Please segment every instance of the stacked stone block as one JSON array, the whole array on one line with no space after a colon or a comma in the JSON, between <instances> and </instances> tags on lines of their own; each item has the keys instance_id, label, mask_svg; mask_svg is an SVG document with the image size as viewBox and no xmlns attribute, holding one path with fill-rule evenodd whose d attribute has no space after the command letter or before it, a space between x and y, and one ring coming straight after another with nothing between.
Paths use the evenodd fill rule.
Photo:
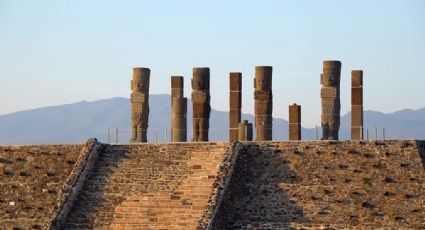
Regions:
<instances>
[{"instance_id":1,"label":"stacked stone block","mask_svg":"<svg viewBox=\"0 0 425 230\"><path fill-rule=\"evenodd\" d=\"M363 140L363 84L363 71L361 70L353 70L351 74L352 76L352 89L351 93L352 93L351 99L352 105L352 114L351 112L352 117L351 124L352 122L351 133L351 139L354 140Z\"/></svg>"},{"instance_id":2,"label":"stacked stone block","mask_svg":"<svg viewBox=\"0 0 425 230\"><path fill-rule=\"evenodd\" d=\"M148 116L149 118L149 92L150 72L150 68L133 68L133 79L131 82L131 89L132 91L130 100L131 104L131 138L130 142L134 143L147 142Z\"/></svg>"},{"instance_id":3,"label":"stacked stone block","mask_svg":"<svg viewBox=\"0 0 425 230\"><path fill-rule=\"evenodd\" d=\"M301 106L294 103L294 104L289 106L289 140L293 141L297 140L301 140Z\"/></svg>"},{"instance_id":4,"label":"stacked stone block","mask_svg":"<svg viewBox=\"0 0 425 230\"><path fill-rule=\"evenodd\" d=\"M171 104L172 108L171 133L171 138L172 142L183 142L187 141L187 98L185 98L183 93L184 91L184 78L181 76L171 76Z\"/></svg>"},{"instance_id":5,"label":"stacked stone block","mask_svg":"<svg viewBox=\"0 0 425 230\"><path fill-rule=\"evenodd\" d=\"M229 102L230 106L229 117L229 140L230 142L237 141L238 139L238 124L240 123L241 119L241 110L242 98L241 94L242 86L242 74L238 72L232 72L229 77L230 83L230 93Z\"/></svg>"},{"instance_id":6,"label":"stacked stone block","mask_svg":"<svg viewBox=\"0 0 425 230\"><path fill-rule=\"evenodd\" d=\"M338 140L338 134L340 123L340 81L341 61L323 61L323 72L321 75L321 103L322 111L321 120L323 135L322 140Z\"/></svg>"},{"instance_id":7,"label":"stacked stone block","mask_svg":"<svg viewBox=\"0 0 425 230\"><path fill-rule=\"evenodd\" d=\"M192 89L193 116L193 137L192 141L198 142L199 141L208 141L209 121L211 108L210 105L210 72L209 68L193 68Z\"/></svg>"},{"instance_id":8,"label":"stacked stone block","mask_svg":"<svg viewBox=\"0 0 425 230\"><path fill-rule=\"evenodd\" d=\"M238 124L238 140L241 141L252 141L253 139L253 130L252 123L250 123L246 120L243 120L242 122Z\"/></svg>"},{"instance_id":9,"label":"stacked stone block","mask_svg":"<svg viewBox=\"0 0 425 230\"><path fill-rule=\"evenodd\" d=\"M272 112L273 108L272 93L272 66L257 66L255 69L254 89L255 111L255 117L256 139L258 141L267 141L272 140Z\"/></svg>"}]
</instances>

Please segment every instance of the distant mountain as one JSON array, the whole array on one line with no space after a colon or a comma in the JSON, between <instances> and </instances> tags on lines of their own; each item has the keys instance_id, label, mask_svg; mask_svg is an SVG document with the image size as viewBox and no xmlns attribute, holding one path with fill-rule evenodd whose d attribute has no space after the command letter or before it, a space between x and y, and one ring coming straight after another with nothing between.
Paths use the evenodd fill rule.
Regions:
<instances>
[{"instance_id":1,"label":"distant mountain","mask_svg":"<svg viewBox=\"0 0 425 230\"><path fill-rule=\"evenodd\" d=\"M118 127L118 140L122 143L128 142L130 135L130 109L129 98L113 98L89 102L84 101L70 104L40 108L13 113L0 116L0 144L37 144L60 143L83 143L87 138L95 137L104 143L108 141L108 128L112 128L109 133L109 139L114 143L117 137L115 127ZM374 138L373 127L379 127L379 137L381 138L381 129L385 126L387 138L425 139L425 108L418 110L403 110L395 113L387 114L371 111L365 111L365 126L371 129L370 136ZM151 142L157 141L164 142L166 132L170 141L170 95L150 95L150 109L148 139ZM212 109L210 124L210 140L228 140L228 113ZM275 140L288 140L288 123L285 119L273 118L273 135ZM340 139L349 139L350 133L351 113L342 117ZM303 139L315 139L315 129L302 129ZM188 103L188 139L192 137L191 103ZM255 116L243 113L242 118L253 122Z\"/></svg>"}]
</instances>

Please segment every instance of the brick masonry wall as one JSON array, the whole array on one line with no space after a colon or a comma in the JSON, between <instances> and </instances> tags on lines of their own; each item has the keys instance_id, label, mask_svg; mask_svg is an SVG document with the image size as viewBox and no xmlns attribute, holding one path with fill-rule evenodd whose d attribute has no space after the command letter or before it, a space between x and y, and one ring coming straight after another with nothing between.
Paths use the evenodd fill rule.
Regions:
<instances>
[{"instance_id":1,"label":"brick masonry wall","mask_svg":"<svg viewBox=\"0 0 425 230\"><path fill-rule=\"evenodd\" d=\"M57 205L58 197L62 190L66 185L67 180L81 152L84 148L84 145L30 145L28 146L0 146L0 228L5 229L43 229L51 220L52 213Z\"/></svg>"},{"instance_id":2,"label":"brick masonry wall","mask_svg":"<svg viewBox=\"0 0 425 230\"><path fill-rule=\"evenodd\" d=\"M214 205L214 199L209 199L219 192L218 186L225 171L226 165L222 163L231 158L232 146L228 143L178 143L174 144L160 144L108 145L99 156L92 172L89 174L85 185L63 228L70 229L195 229L203 222L208 222L209 207Z\"/></svg>"},{"instance_id":3,"label":"brick masonry wall","mask_svg":"<svg viewBox=\"0 0 425 230\"><path fill-rule=\"evenodd\" d=\"M371 141L327 141L325 142L278 142L246 143L239 154L232 178L226 192L225 198L221 204L213 223L213 229L315 229L319 228L334 229L374 229L378 228L399 229L425 229L425 191L424 187L425 173L425 141L387 141L383 142Z\"/></svg>"}]
</instances>

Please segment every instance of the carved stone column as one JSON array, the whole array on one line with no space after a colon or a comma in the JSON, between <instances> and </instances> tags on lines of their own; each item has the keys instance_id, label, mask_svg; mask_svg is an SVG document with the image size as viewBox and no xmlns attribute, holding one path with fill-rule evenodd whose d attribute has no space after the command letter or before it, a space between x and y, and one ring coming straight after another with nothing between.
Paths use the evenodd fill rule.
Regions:
<instances>
[{"instance_id":1,"label":"carved stone column","mask_svg":"<svg viewBox=\"0 0 425 230\"><path fill-rule=\"evenodd\" d=\"M240 123L241 119L241 105L242 99L241 95L242 83L242 74L238 72L232 72L229 77L230 83L230 96L229 101L230 105L229 118L229 140L230 142L237 141L238 139L238 124Z\"/></svg>"},{"instance_id":2,"label":"carved stone column","mask_svg":"<svg viewBox=\"0 0 425 230\"><path fill-rule=\"evenodd\" d=\"M255 117L256 139L258 141L265 141L272 140L272 112L273 108L272 93L272 66L257 66L255 69L254 89L255 111Z\"/></svg>"},{"instance_id":3,"label":"carved stone column","mask_svg":"<svg viewBox=\"0 0 425 230\"><path fill-rule=\"evenodd\" d=\"M321 120L323 135L322 140L338 140L338 134L340 123L340 81L341 61L323 61L323 72L321 75L321 99L322 111Z\"/></svg>"},{"instance_id":4,"label":"carved stone column","mask_svg":"<svg viewBox=\"0 0 425 230\"><path fill-rule=\"evenodd\" d=\"M192 141L208 141L209 121L211 108L210 105L210 72L209 68L193 68L192 89L193 116L193 137Z\"/></svg>"},{"instance_id":5,"label":"carved stone column","mask_svg":"<svg viewBox=\"0 0 425 230\"><path fill-rule=\"evenodd\" d=\"M246 120L243 120L242 122L238 124L238 140L241 141L252 141L253 139L253 130L252 123L250 123Z\"/></svg>"},{"instance_id":6,"label":"carved stone column","mask_svg":"<svg viewBox=\"0 0 425 230\"><path fill-rule=\"evenodd\" d=\"M351 115L352 119L351 121L352 125L351 130L351 139L354 140L363 140L363 84L363 71L361 70L354 70L351 72L352 80L352 85L351 98L352 106Z\"/></svg>"},{"instance_id":7,"label":"carved stone column","mask_svg":"<svg viewBox=\"0 0 425 230\"><path fill-rule=\"evenodd\" d=\"M301 140L301 106L294 103L294 104L289 106L289 140L293 141L297 140Z\"/></svg>"},{"instance_id":8,"label":"carved stone column","mask_svg":"<svg viewBox=\"0 0 425 230\"><path fill-rule=\"evenodd\" d=\"M149 92L150 72L150 68L133 68L133 79L131 82L131 89L132 91L130 100L131 104L131 138L130 142L134 143L147 142L148 116L149 118Z\"/></svg>"},{"instance_id":9,"label":"carved stone column","mask_svg":"<svg viewBox=\"0 0 425 230\"><path fill-rule=\"evenodd\" d=\"M171 127L171 142L187 142L187 98L185 98L183 93L184 89L184 84L183 80L184 80L182 76L171 76L171 103L172 109L171 107L172 112Z\"/></svg>"}]
</instances>

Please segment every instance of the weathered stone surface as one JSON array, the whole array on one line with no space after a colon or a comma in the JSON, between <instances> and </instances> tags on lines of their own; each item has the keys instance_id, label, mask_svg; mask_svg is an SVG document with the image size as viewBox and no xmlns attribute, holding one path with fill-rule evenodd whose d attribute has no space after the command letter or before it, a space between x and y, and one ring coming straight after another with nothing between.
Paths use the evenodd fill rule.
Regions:
<instances>
[{"instance_id":1,"label":"weathered stone surface","mask_svg":"<svg viewBox=\"0 0 425 230\"><path fill-rule=\"evenodd\" d=\"M237 141L238 139L238 124L240 123L241 119L241 113L242 97L241 93L242 89L242 74L238 72L231 72L229 76L230 89L229 102L230 111L229 112L229 140L230 142Z\"/></svg>"},{"instance_id":2,"label":"weathered stone surface","mask_svg":"<svg viewBox=\"0 0 425 230\"><path fill-rule=\"evenodd\" d=\"M208 141L209 121L211 109L210 102L210 72L209 68L193 68L192 89L193 118L193 136L192 141Z\"/></svg>"},{"instance_id":3,"label":"weathered stone surface","mask_svg":"<svg viewBox=\"0 0 425 230\"><path fill-rule=\"evenodd\" d=\"M171 102L172 110L171 108L172 113L171 118L172 116L171 123L171 142L187 142L187 98L184 97L184 80L182 76L171 76Z\"/></svg>"},{"instance_id":4,"label":"weathered stone surface","mask_svg":"<svg viewBox=\"0 0 425 230\"><path fill-rule=\"evenodd\" d=\"M79 176L74 174L74 169L79 158L86 146L84 145L39 145L17 146L0 146L0 226L4 229L45 229L51 224L52 220L58 211L57 207L63 203L72 181L70 177Z\"/></svg>"},{"instance_id":5,"label":"weathered stone surface","mask_svg":"<svg viewBox=\"0 0 425 230\"><path fill-rule=\"evenodd\" d=\"M130 100L131 104L131 138L130 142L134 143L147 142L148 116L149 118L149 95L150 73L150 69L146 68L133 68L133 79L131 82L131 89L132 91Z\"/></svg>"},{"instance_id":6,"label":"weathered stone surface","mask_svg":"<svg viewBox=\"0 0 425 230\"><path fill-rule=\"evenodd\" d=\"M229 184L225 190L225 194L213 222L212 229L362 229L425 229L425 210L423 204L425 200L424 180L425 176L425 141L327 141L325 142L273 142L241 143L245 145L240 150Z\"/></svg>"},{"instance_id":7,"label":"weathered stone surface","mask_svg":"<svg viewBox=\"0 0 425 230\"><path fill-rule=\"evenodd\" d=\"M362 140L363 138L363 71L361 70L353 70L352 73L352 93L351 97L352 107L352 117L351 138L353 140Z\"/></svg>"},{"instance_id":8,"label":"weathered stone surface","mask_svg":"<svg viewBox=\"0 0 425 230\"><path fill-rule=\"evenodd\" d=\"M293 141L296 140L301 140L301 106L294 103L294 104L289 106L289 140Z\"/></svg>"},{"instance_id":9,"label":"weathered stone surface","mask_svg":"<svg viewBox=\"0 0 425 230\"><path fill-rule=\"evenodd\" d=\"M338 140L338 135L340 123L340 81L341 61L323 61L323 72L321 75L321 100L322 112L321 121L323 134L322 140Z\"/></svg>"},{"instance_id":10,"label":"weathered stone surface","mask_svg":"<svg viewBox=\"0 0 425 230\"><path fill-rule=\"evenodd\" d=\"M238 140L241 141L252 141L253 139L253 130L252 123L250 123L246 120L243 120L242 122L238 124Z\"/></svg>"},{"instance_id":11,"label":"weathered stone surface","mask_svg":"<svg viewBox=\"0 0 425 230\"><path fill-rule=\"evenodd\" d=\"M272 112L273 108L272 89L272 66L257 66L255 69L254 90L255 110L255 120L256 136L256 140L259 141L272 140Z\"/></svg>"}]
</instances>

